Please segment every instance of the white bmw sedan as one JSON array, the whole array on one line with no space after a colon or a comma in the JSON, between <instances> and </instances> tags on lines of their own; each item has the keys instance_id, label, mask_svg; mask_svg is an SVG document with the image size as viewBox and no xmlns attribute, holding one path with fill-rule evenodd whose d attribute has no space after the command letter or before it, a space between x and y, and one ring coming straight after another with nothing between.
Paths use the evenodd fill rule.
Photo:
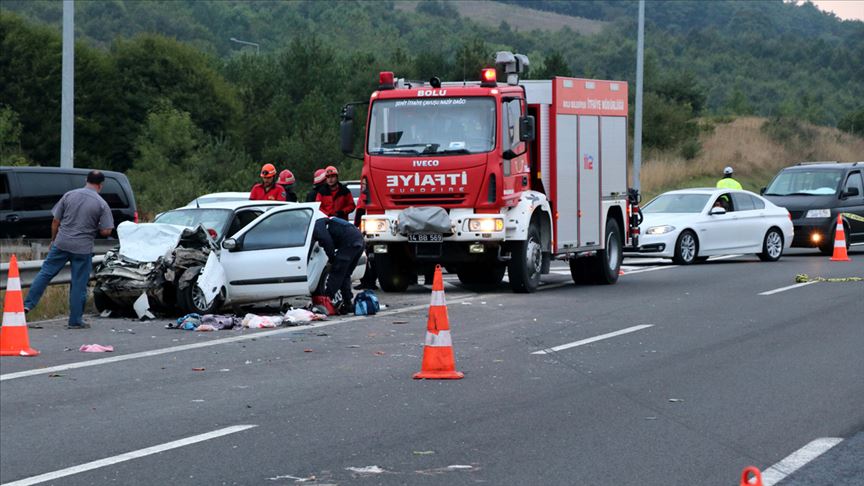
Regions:
<instances>
[{"instance_id":1,"label":"white bmw sedan","mask_svg":"<svg viewBox=\"0 0 864 486\"><path fill-rule=\"evenodd\" d=\"M755 253L762 261L777 261L785 249L790 247L793 237L793 225L788 211L749 191L711 188L700 188L671 191L659 195L642 208L644 219L641 225L642 233L638 247L625 252L629 256L647 256L672 258L675 263L685 265L706 260L709 256L739 253Z\"/></svg>"}]
</instances>

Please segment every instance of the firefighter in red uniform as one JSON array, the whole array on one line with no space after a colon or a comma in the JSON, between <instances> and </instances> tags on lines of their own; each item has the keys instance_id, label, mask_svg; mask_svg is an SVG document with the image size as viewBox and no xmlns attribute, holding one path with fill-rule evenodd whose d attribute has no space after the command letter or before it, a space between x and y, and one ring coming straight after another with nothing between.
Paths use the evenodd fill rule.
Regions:
<instances>
[{"instance_id":1,"label":"firefighter in red uniform","mask_svg":"<svg viewBox=\"0 0 864 486\"><path fill-rule=\"evenodd\" d=\"M286 195L286 201L291 202L297 202L298 200L296 193L295 194L293 190L293 186L295 182L295 178L290 170L285 169L281 172L277 181L277 184L281 186L284 190Z\"/></svg>"},{"instance_id":2,"label":"firefighter in red uniform","mask_svg":"<svg viewBox=\"0 0 864 486\"><path fill-rule=\"evenodd\" d=\"M254 185L251 190L249 200L265 200L286 201L286 195L284 189L279 185L275 183L276 170L273 164L267 163L262 166L260 175L263 182Z\"/></svg>"},{"instance_id":3,"label":"firefighter in red uniform","mask_svg":"<svg viewBox=\"0 0 864 486\"><path fill-rule=\"evenodd\" d=\"M349 214L355 209L355 205L353 197L349 189L344 185L338 181L338 170L333 166L329 166L325 169L326 183L317 191L316 200L321 203L320 210L328 216L334 217L338 217L347 221Z\"/></svg>"}]
</instances>

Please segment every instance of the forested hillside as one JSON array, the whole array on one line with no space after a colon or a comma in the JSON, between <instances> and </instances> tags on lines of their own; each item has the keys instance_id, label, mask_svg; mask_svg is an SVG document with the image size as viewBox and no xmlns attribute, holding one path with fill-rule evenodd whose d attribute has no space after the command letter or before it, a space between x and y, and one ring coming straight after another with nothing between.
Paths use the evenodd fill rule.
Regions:
<instances>
[{"instance_id":1,"label":"forested hillside","mask_svg":"<svg viewBox=\"0 0 864 486\"><path fill-rule=\"evenodd\" d=\"M344 102L366 99L375 86L378 70L391 70L407 78L475 79L497 49L527 53L533 62L529 77L541 78L557 74L635 80L636 1L593 1L571 2L515 1L522 7L544 9L546 15L560 15L546 30L521 28L519 16L492 26L481 10L461 11L453 4L436 0L411 3L295 1L290 2L106 0L76 3L76 165L127 170L145 210L159 210L189 200L193 194L248 187L254 181L257 167L264 161L293 169L303 183L315 168L335 163L354 176L358 170L338 150L338 112ZM645 141L648 150L664 150L696 161L702 151L698 118L752 114L806 121L864 133L864 22L843 22L808 5L798 6L776 0L764 2L649 2L647 13ZM59 144L62 1L4 1L0 6L0 138L2 163L58 164ZM232 37L260 44L260 51L231 41ZM559 25L589 25L584 34Z\"/></svg>"}]
</instances>

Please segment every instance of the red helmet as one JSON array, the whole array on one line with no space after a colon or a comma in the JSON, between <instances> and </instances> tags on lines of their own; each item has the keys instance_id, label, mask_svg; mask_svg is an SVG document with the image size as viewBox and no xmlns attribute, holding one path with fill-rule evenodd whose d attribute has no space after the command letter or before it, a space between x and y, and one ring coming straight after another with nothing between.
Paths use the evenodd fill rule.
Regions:
<instances>
[{"instance_id":1,"label":"red helmet","mask_svg":"<svg viewBox=\"0 0 864 486\"><path fill-rule=\"evenodd\" d=\"M323 183L326 177L326 174L325 169L319 169L315 171L313 180L313 184L318 184Z\"/></svg>"},{"instance_id":2,"label":"red helmet","mask_svg":"<svg viewBox=\"0 0 864 486\"><path fill-rule=\"evenodd\" d=\"M281 172L278 179L277 183L281 185L293 185L295 182L295 178L290 170L285 169Z\"/></svg>"},{"instance_id":3,"label":"red helmet","mask_svg":"<svg viewBox=\"0 0 864 486\"><path fill-rule=\"evenodd\" d=\"M276 176L276 167L272 164L268 163L263 165L261 169L260 176L264 178L272 177Z\"/></svg>"},{"instance_id":4,"label":"red helmet","mask_svg":"<svg viewBox=\"0 0 864 486\"><path fill-rule=\"evenodd\" d=\"M334 175L338 175L338 171L336 167L334 166L330 166L326 167L325 172L326 176Z\"/></svg>"}]
</instances>

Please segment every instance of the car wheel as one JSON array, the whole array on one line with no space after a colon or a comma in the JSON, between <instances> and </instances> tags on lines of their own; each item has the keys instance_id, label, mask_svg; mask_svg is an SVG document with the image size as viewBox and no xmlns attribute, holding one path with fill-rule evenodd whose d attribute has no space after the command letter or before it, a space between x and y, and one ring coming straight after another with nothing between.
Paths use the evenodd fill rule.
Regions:
<instances>
[{"instance_id":1,"label":"car wheel","mask_svg":"<svg viewBox=\"0 0 864 486\"><path fill-rule=\"evenodd\" d=\"M460 267L457 274L460 281L467 289L487 290L501 284L507 266L497 264L483 263L481 264L467 264Z\"/></svg>"},{"instance_id":2,"label":"car wheel","mask_svg":"<svg viewBox=\"0 0 864 486\"><path fill-rule=\"evenodd\" d=\"M533 220L529 227L526 240L515 242L512 247L511 258L508 268L509 281L513 292L520 293L531 293L537 290L541 279L542 261L542 249L539 230L537 225Z\"/></svg>"},{"instance_id":3,"label":"car wheel","mask_svg":"<svg viewBox=\"0 0 864 486\"><path fill-rule=\"evenodd\" d=\"M187 269L180 281L186 281L187 285L177 288L178 297L177 301L182 310L187 313L196 313L201 315L214 313L221 305L222 295L216 295L211 303L207 303L203 292L196 283L198 276L203 268L201 267L193 267ZM188 274L192 275L188 280L184 278Z\"/></svg>"},{"instance_id":4,"label":"car wheel","mask_svg":"<svg viewBox=\"0 0 864 486\"><path fill-rule=\"evenodd\" d=\"M771 262L779 260L783 252L784 245L783 237L779 230L775 228L769 229L764 238L763 245L763 251L757 255L763 261Z\"/></svg>"},{"instance_id":5,"label":"car wheel","mask_svg":"<svg viewBox=\"0 0 864 486\"><path fill-rule=\"evenodd\" d=\"M696 235L690 230L684 230L679 236L676 242L675 252L673 258L673 262L680 265L688 265L695 262L698 254L698 241Z\"/></svg>"},{"instance_id":6,"label":"car wheel","mask_svg":"<svg viewBox=\"0 0 864 486\"><path fill-rule=\"evenodd\" d=\"M118 310L118 307L102 289L96 286L93 290L93 298L95 307L97 312L101 313L105 311L114 311Z\"/></svg>"},{"instance_id":7,"label":"car wheel","mask_svg":"<svg viewBox=\"0 0 864 486\"><path fill-rule=\"evenodd\" d=\"M400 262L395 259L393 255L387 254L380 254L376 255L376 262L375 266L380 286L383 291L388 292L404 292L412 282L411 276L405 271L405 265L400 265Z\"/></svg>"}]
</instances>

